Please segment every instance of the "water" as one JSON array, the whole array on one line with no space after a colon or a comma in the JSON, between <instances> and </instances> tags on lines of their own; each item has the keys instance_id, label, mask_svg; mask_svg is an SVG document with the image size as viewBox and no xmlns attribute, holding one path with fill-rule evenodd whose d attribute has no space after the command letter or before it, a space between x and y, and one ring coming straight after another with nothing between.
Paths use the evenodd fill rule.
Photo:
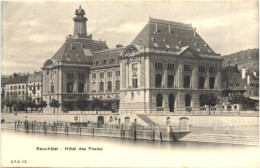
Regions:
<instances>
[{"instance_id":1,"label":"water","mask_svg":"<svg viewBox=\"0 0 260 168\"><path fill-rule=\"evenodd\" d=\"M1 154L2 166L17 166L32 167L36 166L47 167L106 167L187 167L208 167L246 167L244 168L258 167L258 160L259 152L258 147L235 145L191 142L161 142L155 141L155 142L140 140L136 141L125 139L82 136L68 136L61 134L52 134L32 133L16 132L9 130L2 130L1 139ZM35 149L39 147L43 148L48 147L58 147L58 151L40 151ZM77 150L71 151L65 150L66 147L76 147ZM15 160L19 160L21 162L28 162L26 163L10 163ZM80 148L85 148L85 151L78 150ZM91 150L96 148L100 150Z\"/></svg>"}]
</instances>

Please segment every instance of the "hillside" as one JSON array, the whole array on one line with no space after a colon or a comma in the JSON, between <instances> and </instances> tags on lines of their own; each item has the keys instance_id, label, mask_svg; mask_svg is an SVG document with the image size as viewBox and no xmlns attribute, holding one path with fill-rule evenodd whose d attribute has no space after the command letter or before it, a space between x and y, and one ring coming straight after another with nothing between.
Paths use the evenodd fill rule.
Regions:
<instances>
[{"instance_id":1,"label":"hillside","mask_svg":"<svg viewBox=\"0 0 260 168\"><path fill-rule=\"evenodd\" d=\"M243 69L241 68L246 67L246 69L255 69L259 70L259 49L257 48L255 49L250 49L246 50L231 54L223 56L224 60L223 63L223 67L226 67L224 66L229 64L230 61L230 65L233 66L238 65L238 69Z\"/></svg>"}]
</instances>

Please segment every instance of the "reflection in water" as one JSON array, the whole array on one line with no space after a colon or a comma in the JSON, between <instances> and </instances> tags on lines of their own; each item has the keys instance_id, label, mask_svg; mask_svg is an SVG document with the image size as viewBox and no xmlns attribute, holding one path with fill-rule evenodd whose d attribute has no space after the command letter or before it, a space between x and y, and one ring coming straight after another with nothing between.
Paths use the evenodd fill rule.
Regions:
<instances>
[{"instance_id":1,"label":"reflection in water","mask_svg":"<svg viewBox=\"0 0 260 168\"><path fill-rule=\"evenodd\" d=\"M16 132L8 130L2 130L2 135L1 139L2 145L2 160L5 166L18 166L18 165L10 163L10 160L15 159L27 159L28 163L25 165L19 164L19 166L63 166L69 167L82 166L110 166L115 167L130 166L161 167L163 166L168 167L237 167L257 167L258 163L258 148L254 147L237 145L221 144L208 143L186 142L179 141L177 142L166 142L138 140L134 141L129 139L109 138L71 135L67 136L63 134L51 134L33 133ZM58 147L59 151L37 151L35 147ZM81 147L86 148L86 151L65 151L65 147L76 147L77 149ZM94 148L102 148L102 151L95 151L89 150L89 147Z\"/></svg>"}]
</instances>

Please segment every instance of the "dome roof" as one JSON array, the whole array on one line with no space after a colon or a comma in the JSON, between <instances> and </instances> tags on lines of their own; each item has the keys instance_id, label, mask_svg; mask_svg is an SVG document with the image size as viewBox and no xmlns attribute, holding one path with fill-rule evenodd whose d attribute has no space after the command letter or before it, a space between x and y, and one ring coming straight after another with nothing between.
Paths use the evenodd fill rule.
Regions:
<instances>
[{"instance_id":1,"label":"dome roof","mask_svg":"<svg viewBox=\"0 0 260 168\"><path fill-rule=\"evenodd\" d=\"M77 15L83 15L81 16L85 15L85 13L84 9L81 8L81 6L80 4L79 9L76 9L75 14L75 15L79 16Z\"/></svg>"}]
</instances>

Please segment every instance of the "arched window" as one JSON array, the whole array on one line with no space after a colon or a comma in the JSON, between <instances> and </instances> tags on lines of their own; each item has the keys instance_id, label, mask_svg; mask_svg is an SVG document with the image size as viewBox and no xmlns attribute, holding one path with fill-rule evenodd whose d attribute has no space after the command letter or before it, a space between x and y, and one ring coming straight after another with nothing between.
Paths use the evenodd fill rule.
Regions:
<instances>
[{"instance_id":1,"label":"arched window","mask_svg":"<svg viewBox=\"0 0 260 168\"><path fill-rule=\"evenodd\" d=\"M169 110L170 112L174 112L174 110L175 98L173 94L170 94L168 99L169 105Z\"/></svg>"},{"instance_id":2,"label":"arched window","mask_svg":"<svg viewBox=\"0 0 260 168\"><path fill-rule=\"evenodd\" d=\"M112 91L112 83L113 82L109 81L107 83L107 91Z\"/></svg>"},{"instance_id":3,"label":"arched window","mask_svg":"<svg viewBox=\"0 0 260 168\"><path fill-rule=\"evenodd\" d=\"M185 99L185 107L190 107L191 105L191 96L188 94L186 94Z\"/></svg>"},{"instance_id":4,"label":"arched window","mask_svg":"<svg viewBox=\"0 0 260 168\"><path fill-rule=\"evenodd\" d=\"M205 78L202 76L203 77L199 77L199 84L198 88L200 89L204 89Z\"/></svg>"},{"instance_id":5,"label":"arched window","mask_svg":"<svg viewBox=\"0 0 260 168\"><path fill-rule=\"evenodd\" d=\"M209 87L210 89L214 89L215 82L215 78L214 77L210 77L209 82Z\"/></svg>"},{"instance_id":6,"label":"arched window","mask_svg":"<svg viewBox=\"0 0 260 168\"><path fill-rule=\"evenodd\" d=\"M168 117L166 119L166 125L170 125L171 121L171 119L172 118Z\"/></svg>"},{"instance_id":7,"label":"arched window","mask_svg":"<svg viewBox=\"0 0 260 168\"><path fill-rule=\"evenodd\" d=\"M154 82L156 82L155 86L156 88L160 88L162 85L162 75L158 74L156 74L156 81Z\"/></svg>"},{"instance_id":8,"label":"arched window","mask_svg":"<svg viewBox=\"0 0 260 168\"><path fill-rule=\"evenodd\" d=\"M168 88L173 88L174 84L174 76L172 75L168 75Z\"/></svg>"},{"instance_id":9,"label":"arched window","mask_svg":"<svg viewBox=\"0 0 260 168\"><path fill-rule=\"evenodd\" d=\"M158 94L156 97L156 106L158 107L162 107L162 103L163 99L161 94Z\"/></svg>"}]
</instances>

